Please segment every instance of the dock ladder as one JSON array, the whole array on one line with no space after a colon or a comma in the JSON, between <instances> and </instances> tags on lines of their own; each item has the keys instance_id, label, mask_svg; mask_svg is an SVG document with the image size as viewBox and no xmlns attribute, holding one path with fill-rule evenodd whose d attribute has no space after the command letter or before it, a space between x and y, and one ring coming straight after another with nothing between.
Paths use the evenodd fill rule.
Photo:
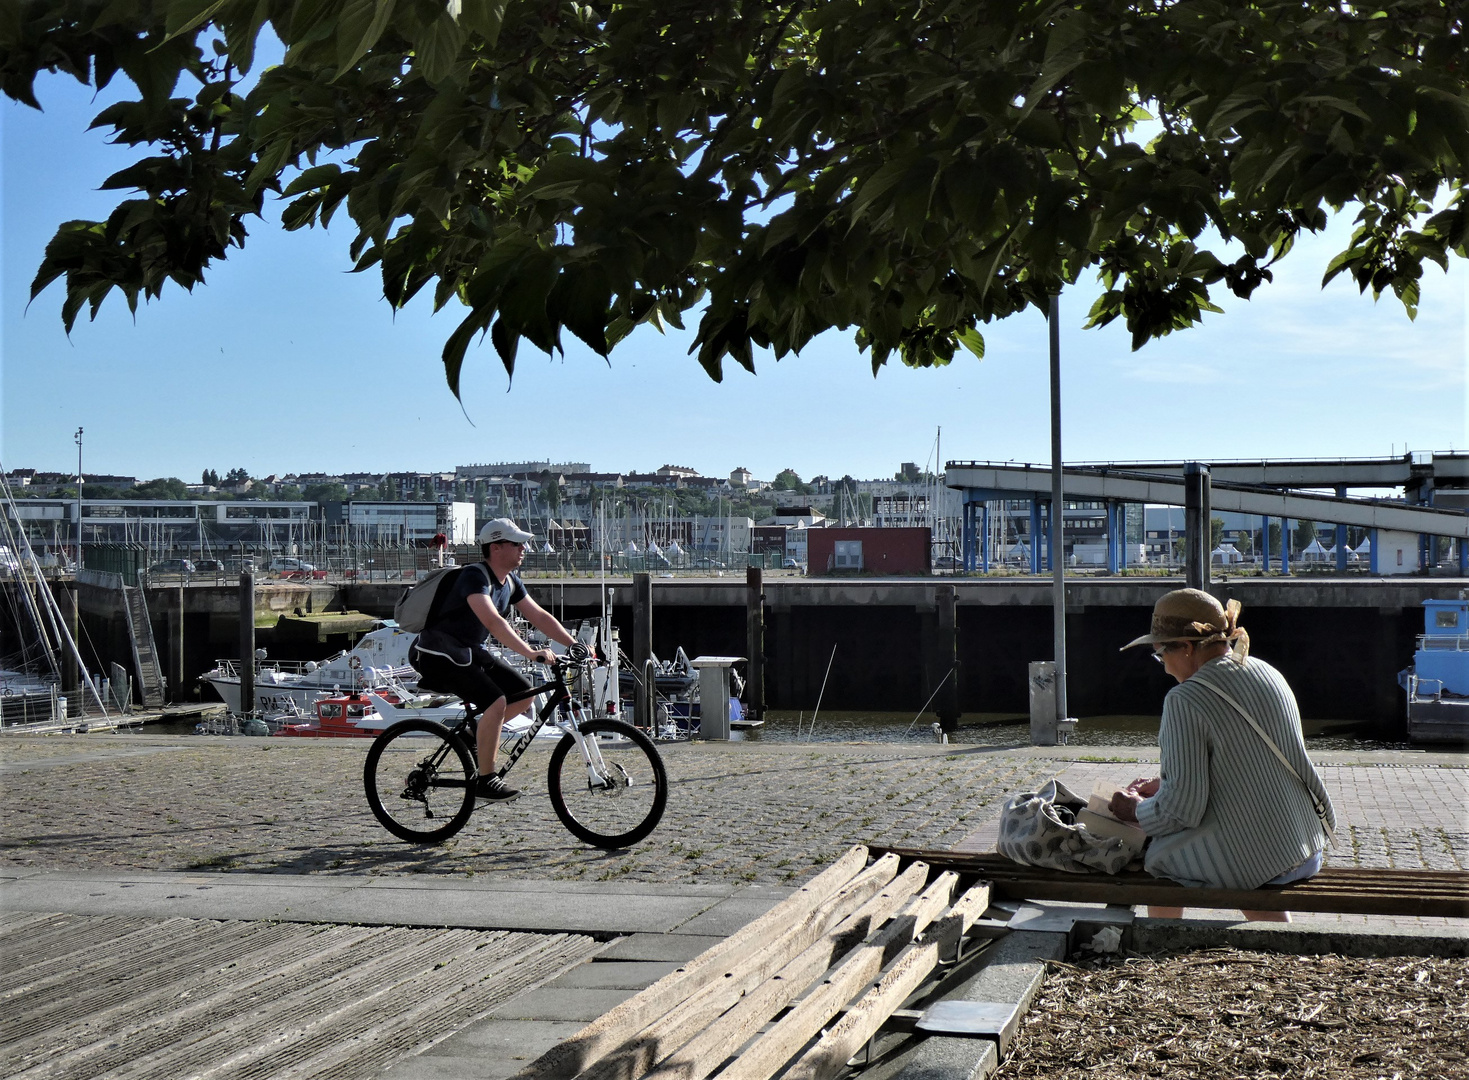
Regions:
<instances>
[{"instance_id":1,"label":"dock ladder","mask_svg":"<svg viewBox=\"0 0 1469 1080\"><path fill-rule=\"evenodd\" d=\"M126 617L141 702L144 707L161 707L164 703L164 678L158 656L145 596L141 588L122 584L124 600L123 610Z\"/></svg>"}]
</instances>

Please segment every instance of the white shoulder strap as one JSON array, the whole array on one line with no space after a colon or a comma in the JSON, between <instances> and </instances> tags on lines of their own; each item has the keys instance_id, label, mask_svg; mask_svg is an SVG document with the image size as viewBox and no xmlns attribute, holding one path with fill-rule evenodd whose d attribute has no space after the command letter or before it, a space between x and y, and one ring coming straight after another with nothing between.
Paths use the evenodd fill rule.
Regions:
<instances>
[{"instance_id":1,"label":"white shoulder strap","mask_svg":"<svg viewBox=\"0 0 1469 1080\"><path fill-rule=\"evenodd\" d=\"M1286 768L1304 787L1325 830L1330 843L1335 846L1335 833L1327 818L1325 806L1298 771L1262 727L1234 697L1210 681L1195 674L1191 681L1199 682L1231 706L1257 733L1277 758Z\"/></svg>"}]
</instances>

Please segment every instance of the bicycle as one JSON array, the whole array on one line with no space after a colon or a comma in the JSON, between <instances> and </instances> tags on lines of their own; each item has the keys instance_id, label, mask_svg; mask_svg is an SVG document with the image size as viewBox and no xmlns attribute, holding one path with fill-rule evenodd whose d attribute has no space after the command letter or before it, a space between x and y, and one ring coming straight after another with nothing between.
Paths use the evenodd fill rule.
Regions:
<instances>
[{"instance_id":1,"label":"bicycle","mask_svg":"<svg viewBox=\"0 0 1469 1080\"><path fill-rule=\"evenodd\" d=\"M551 752L546 785L555 815L576 838L604 850L626 847L645 839L659 823L667 801L667 773L653 741L641 731L621 721L593 716L588 703L578 700L565 678L569 669L577 668L579 687L590 687L590 664L583 649L576 656L557 658L553 681L531 688L532 695L550 694L527 730L501 743L503 762L496 774L504 779L546 723L554 722L565 734ZM463 829L476 807L475 721L480 711L466 701L464 717L450 726L429 720L403 720L383 730L368 750L363 773L368 803L378 821L395 836L412 843L430 844L445 841Z\"/></svg>"}]
</instances>

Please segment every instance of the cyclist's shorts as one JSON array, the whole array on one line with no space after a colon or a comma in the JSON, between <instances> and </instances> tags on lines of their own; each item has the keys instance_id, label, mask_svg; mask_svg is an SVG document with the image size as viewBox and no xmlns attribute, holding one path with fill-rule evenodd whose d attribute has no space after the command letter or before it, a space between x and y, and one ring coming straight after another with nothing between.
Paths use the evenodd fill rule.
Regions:
<instances>
[{"instance_id":1,"label":"cyclist's shorts","mask_svg":"<svg viewBox=\"0 0 1469 1080\"><path fill-rule=\"evenodd\" d=\"M531 685L520 673L485 649L473 649L470 664L462 666L439 654L422 650L415 644L409 651L409 662L420 675L422 687L436 691L451 693L483 710L503 696L511 704L531 696Z\"/></svg>"}]
</instances>

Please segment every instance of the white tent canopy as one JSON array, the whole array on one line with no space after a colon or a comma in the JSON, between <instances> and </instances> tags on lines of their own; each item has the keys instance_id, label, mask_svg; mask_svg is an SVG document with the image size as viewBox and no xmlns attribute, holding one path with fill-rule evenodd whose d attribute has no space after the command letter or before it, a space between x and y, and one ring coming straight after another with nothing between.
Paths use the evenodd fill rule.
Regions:
<instances>
[{"instance_id":1,"label":"white tent canopy","mask_svg":"<svg viewBox=\"0 0 1469 1080\"><path fill-rule=\"evenodd\" d=\"M1244 557L1231 542L1223 542L1211 552L1211 562L1218 562L1225 565L1237 564L1244 561Z\"/></svg>"}]
</instances>

